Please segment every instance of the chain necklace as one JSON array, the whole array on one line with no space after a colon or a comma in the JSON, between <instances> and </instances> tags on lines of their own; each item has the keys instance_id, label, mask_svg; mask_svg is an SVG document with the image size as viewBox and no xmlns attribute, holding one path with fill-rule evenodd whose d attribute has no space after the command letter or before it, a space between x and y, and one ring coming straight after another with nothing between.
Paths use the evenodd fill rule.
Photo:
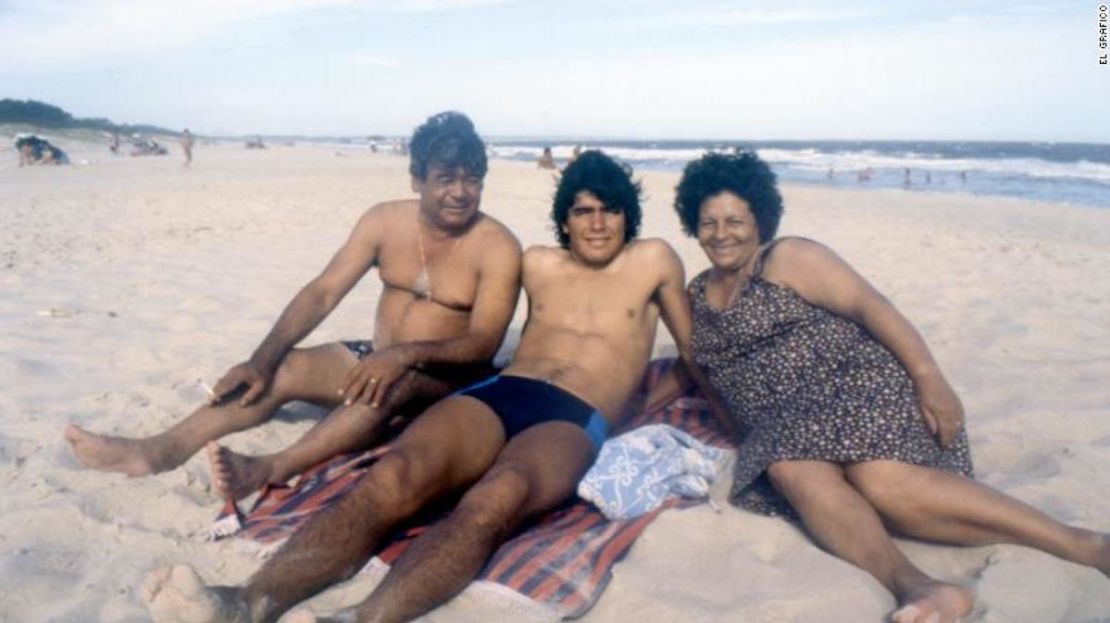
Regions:
<instances>
[{"instance_id":1,"label":"chain necklace","mask_svg":"<svg viewBox=\"0 0 1110 623\"><path fill-rule=\"evenodd\" d=\"M429 269L429 265L425 248L422 223L418 219L418 240L421 262L421 270L413 285L413 291L421 298L431 301L434 299L433 290ZM461 242L463 236L459 236L447 252L444 260L448 259Z\"/></svg>"}]
</instances>

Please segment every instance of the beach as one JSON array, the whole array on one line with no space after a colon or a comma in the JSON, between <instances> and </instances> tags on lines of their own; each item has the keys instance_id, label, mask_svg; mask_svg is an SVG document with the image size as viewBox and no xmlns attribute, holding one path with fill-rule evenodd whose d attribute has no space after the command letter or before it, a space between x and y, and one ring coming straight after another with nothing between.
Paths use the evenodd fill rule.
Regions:
<instances>
[{"instance_id":1,"label":"beach","mask_svg":"<svg viewBox=\"0 0 1110 623\"><path fill-rule=\"evenodd\" d=\"M197 145L188 170L176 144L165 157L112 157L103 144L63 142L73 166L17 168L11 152L0 153L0 482L0 622L148 621L138 595L143 576L162 563L191 562L209 583L237 583L258 567L258 553L239 540L207 541L208 528L219 507L203 454L171 472L140 479L79 469L61 435L69 422L103 433L138 436L159 432L191 412L226 369L249 355L297 289L321 270L365 209L382 200L414 196L403 156L299 145L247 151L238 145ZM964 404L977 478L1070 524L1110 531L1110 209L949 193L784 186L786 211L779 234L812 237L830 246L889 298L920 330ZM721 512L704 505L665 512L649 527L617 569L603 597L582 620L591 623L697 621L800 622L879 621L896 606L888 592L865 573L821 551L795 524L740 511L726 503L727 472L713 491ZM1095 571L1019 546L951 547L900 540L909 557L931 575L975 587L987 611L980 620L1001 623L1110 621L1110 580ZM481 207L513 230L524 246L556 243L548 215L556 177L525 162L493 160ZM666 238L684 259L687 280L709 266L696 241L683 236L672 207L676 172L642 171L645 197L642 236ZM379 282L368 275L304 344L371 337ZM265 425L225 439L235 451L269 452L292 443L315 423L321 411L296 404ZM529 616L465 593L426 621L516 621ZM364 575L308 604L324 612L361 600L372 582ZM520 303L499 358L509 357L526 315ZM667 331L659 326L656 354L673 354Z\"/></svg>"}]
</instances>

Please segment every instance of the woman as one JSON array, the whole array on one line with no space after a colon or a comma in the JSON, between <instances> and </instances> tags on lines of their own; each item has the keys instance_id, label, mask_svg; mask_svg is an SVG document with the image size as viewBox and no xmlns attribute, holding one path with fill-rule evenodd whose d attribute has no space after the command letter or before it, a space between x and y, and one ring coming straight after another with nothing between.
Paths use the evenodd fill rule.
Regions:
<instances>
[{"instance_id":1,"label":"woman","mask_svg":"<svg viewBox=\"0 0 1110 623\"><path fill-rule=\"evenodd\" d=\"M709 154L688 165L677 189L676 208L686 233L697 238L713 267L693 279L688 289L694 314L693 353L741 439L730 500L758 513L796 515L820 546L869 572L895 595L901 607L893 616L894 622L957 621L972 610L975 595L967 588L937 581L920 571L896 548L884 525L920 539L956 544L1017 543L1110 573L1110 536L1063 525L1037 510L974 481L960 403L917 331L881 294L829 249L816 242L799 238L774 239L783 206L770 168L751 152L733 155Z\"/></svg>"}]
</instances>

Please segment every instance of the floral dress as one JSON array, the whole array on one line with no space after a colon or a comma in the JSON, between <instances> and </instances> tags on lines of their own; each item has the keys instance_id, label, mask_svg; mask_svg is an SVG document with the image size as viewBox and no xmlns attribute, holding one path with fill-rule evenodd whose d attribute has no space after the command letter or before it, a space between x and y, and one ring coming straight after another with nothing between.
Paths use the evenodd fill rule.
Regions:
<instances>
[{"instance_id":1,"label":"floral dress","mask_svg":"<svg viewBox=\"0 0 1110 623\"><path fill-rule=\"evenodd\" d=\"M932 436L919 409L912 381L894 355L858 324L808 302L791 289L761 279L762 255L753 276L726 310L715 310L706 300L707 271L697 276L690 285L694 322L692 342L695 360L725 401L741 435L730 498L733 504L762 514L796 516L789 504L772 487L765 470L776 461L817 460L843 464L890 459L972 476L973 469L965 431L961 430L952 445L943 449Z\"/></svg>"}]
</instances>

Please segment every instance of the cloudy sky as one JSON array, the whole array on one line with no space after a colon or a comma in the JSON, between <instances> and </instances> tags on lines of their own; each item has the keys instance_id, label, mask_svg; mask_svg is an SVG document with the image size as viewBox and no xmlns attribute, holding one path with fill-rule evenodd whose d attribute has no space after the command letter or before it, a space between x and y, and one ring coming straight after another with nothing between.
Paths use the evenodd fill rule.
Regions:
<instances>
[{"instance_id":1,"label":"cloudy sky","mask_svg":"<svg viewBox=\"0 0 1110 623\"><path fill-rule=\"evenodd\" d=\"M886 1L803 2L724 0L0 0L0 97L48 101L78 116L192 129L200 133L405 134L432 112L454 108L471 114L482 133L492 136L544 136L741 139L922 139L1110 142L1110 66L1098 65L1098 1L945 0L894 3Z\"/></svg>"}]
</instances>

